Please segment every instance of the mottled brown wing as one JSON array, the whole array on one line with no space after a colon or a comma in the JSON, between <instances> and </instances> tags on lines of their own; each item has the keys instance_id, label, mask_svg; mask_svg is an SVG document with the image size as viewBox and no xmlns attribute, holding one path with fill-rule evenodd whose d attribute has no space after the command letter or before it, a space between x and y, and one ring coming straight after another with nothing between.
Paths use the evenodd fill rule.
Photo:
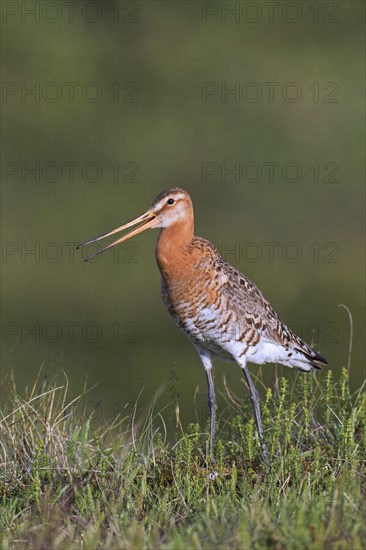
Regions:
<instances>
[{"instance_id":1,"label":"mottled brown wing","mask_svg":"<svg viewBox=\"0 0 366 550\"><path fill-rule=\"evenodd\" d=\"M309 346L286 326L280 319L269 302L255 284L246 276L223 260L216 249L214 248L216 255L215 260L221 271L227 275L223 284L223 293L227 296L230 306L236 314L238 319L242 319L244 323L256 329L260 334L264 338L284 346L287 349L294 349L304 354L316 367L317 363L322 364L328 364L325 358Z\"/></svg>"}]
</instances>

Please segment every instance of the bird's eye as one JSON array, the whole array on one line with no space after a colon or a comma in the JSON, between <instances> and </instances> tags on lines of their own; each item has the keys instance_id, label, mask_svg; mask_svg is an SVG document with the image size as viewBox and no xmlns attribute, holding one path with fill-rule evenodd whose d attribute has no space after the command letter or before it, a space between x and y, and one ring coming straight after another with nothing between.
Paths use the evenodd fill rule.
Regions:
<instances>
[{"instance_id":1,"label":"bird's eye","mask_svg":"<svg viewBox=\"0 0 366 550\"><path fill-rule=\"evenodd\" d=\"M167 200L167 204L170 205L174 204L175 200L174 202L174 199L171 198Z\"/></svg>"}]
</instances>

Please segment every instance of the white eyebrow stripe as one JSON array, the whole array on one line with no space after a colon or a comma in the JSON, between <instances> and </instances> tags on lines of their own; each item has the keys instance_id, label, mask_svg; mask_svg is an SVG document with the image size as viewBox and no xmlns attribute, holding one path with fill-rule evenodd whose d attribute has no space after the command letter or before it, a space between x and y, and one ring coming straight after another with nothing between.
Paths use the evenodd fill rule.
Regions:
<instances>
[{"instance_id":1,"label":"white eyebrow stripe","mask_svg":"<svg viewBox=\"0 0 366 550\"><path fill-rule=\"evenodd\" d=\"M159 201L157 204L157 206L158 208L162 208L167 202L168 199L169 201L169 198L174 198L175 201L177 201L185 198L185 195L181 194L177 194L171 197L167 196Z\"/></svg>"}]
</instances>

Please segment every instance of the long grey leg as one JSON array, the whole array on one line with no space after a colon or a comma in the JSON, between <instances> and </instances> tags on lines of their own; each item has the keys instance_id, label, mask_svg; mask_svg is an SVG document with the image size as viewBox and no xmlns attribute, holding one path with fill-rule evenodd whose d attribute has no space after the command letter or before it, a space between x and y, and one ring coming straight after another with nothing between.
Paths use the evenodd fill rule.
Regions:
<instances>
[{"instance_id":1,"label":"long grey leg","mask_svg":"<svg viewBox=\"0 0 366 550\"><path fill-rule=\"evenodd\" d=\"M196 346L199 355L202 363L205 369L207 379L208 387L208 399L210 415L210 458L212 463L215 462L214 454L213 450L214 446L215 424L217 403L213 380L212 375L212 359L209 353L204 350L203 348Z\"/></svg>"},{"instance_id":2,"label":"long grey leg","mask_svg":"<svg viewBox=\"0 0 366 550\"><path fill-rule=\"evenodd\" d=\"M256 423L260 440L261 441L263 454L266 464L269 465L269 459L267 447L263 437L263 430L261 416L260 405L260 401L258 392L254 385L249 372L245 364L240 364L249 387L251 401L252 403L255 415Z\"/></svg>"}]
</instances>

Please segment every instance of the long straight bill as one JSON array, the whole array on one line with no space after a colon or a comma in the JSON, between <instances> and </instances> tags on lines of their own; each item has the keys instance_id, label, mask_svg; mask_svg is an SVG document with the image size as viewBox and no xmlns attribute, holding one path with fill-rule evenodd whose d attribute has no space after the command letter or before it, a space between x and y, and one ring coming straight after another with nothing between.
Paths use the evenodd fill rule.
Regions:
<instances>
[{"instance_id":1,"label":"long straight bill","mask_svg":"<svg viewBox=\"0 0 366 550\"><path fill-rule=\"evenodd\" d=\"M147 212L125 224L115 229L110 231L90 240L83 243L77 246L77 250L81 248L120 232L130 227L140 224L137 228L131 231L122 237L113 242L106 246L98 250L94 253L88 256L84 261L87 261L109 249L136 235L141 232L151 227L152 223L156 216L153 212L147 210Z\"/></svg>"}]
</instances>

